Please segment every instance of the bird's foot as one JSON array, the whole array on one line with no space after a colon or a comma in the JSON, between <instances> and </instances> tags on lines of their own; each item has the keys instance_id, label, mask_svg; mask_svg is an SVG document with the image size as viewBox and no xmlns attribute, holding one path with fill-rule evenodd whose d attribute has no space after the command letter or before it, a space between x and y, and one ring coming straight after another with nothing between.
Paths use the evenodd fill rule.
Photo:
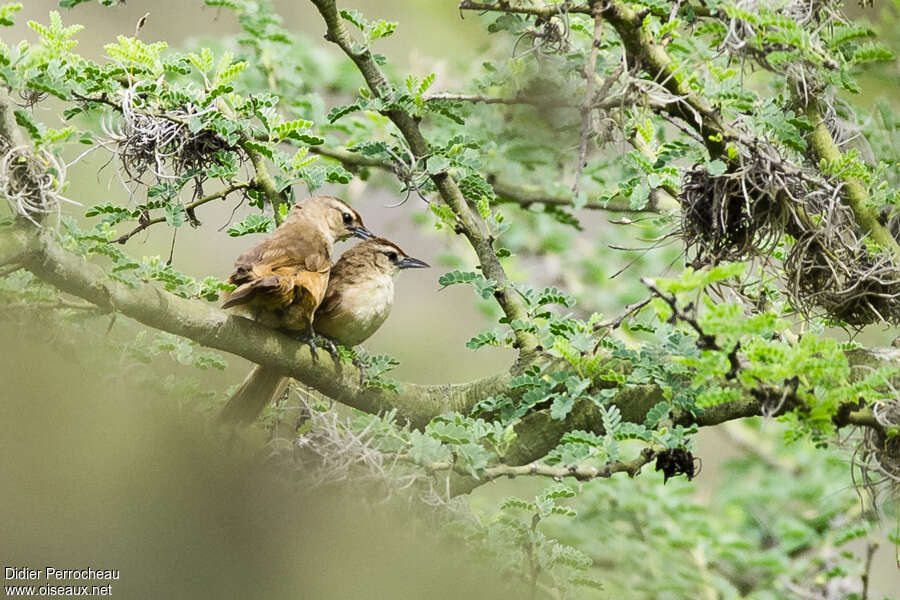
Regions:
<instances>
[{"instance_id":1,"label":"bird's foot","mask_svg":"<svg viewBox=\"0 0 900 600\"><path fill-rule=\"evenodd\" d=\"M299 341L304 343L309 347L311 354L313 360L317 362L318 358L316 340L317 336L313 333L309 332L303 332L297 331L293 337Z\"/></svg>"},{"instance_id":2,"label":"bird's foot","mask_svg":"<svg viewBox=\"0 0 900 600\"><path fill-rule=\"evenodd\" d=\"M317 344L327 351L336 365L340 365L340 355L336 345L335 345L334 341L327 337L322 335L317 335Z\"/></svg>"}]
</instances>

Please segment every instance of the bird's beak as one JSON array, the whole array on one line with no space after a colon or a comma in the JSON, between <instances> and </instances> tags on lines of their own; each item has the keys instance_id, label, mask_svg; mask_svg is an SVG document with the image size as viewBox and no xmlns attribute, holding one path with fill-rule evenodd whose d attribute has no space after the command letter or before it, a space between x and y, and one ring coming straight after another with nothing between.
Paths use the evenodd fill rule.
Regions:
<instances>
[{"instance_id":1,"label":"bird's beak","mask_svg":"<svg viewBox=\"0 0 900 600\"><path fill-rule=\"evenodd\" d=\"M418 259L410 257L405 257L399 262L397 266L401 269L412 268L427 268L431 266L426 263Z\"/></svg>"},{"instance_id":2,"label":"bird's beak","mask_svg":"<svg viewBox=\"0 0 900 600\"><path fill-rule=\"evenodd\" d=\"M364 240L373 238L376 236L373 234L363 226L360 226L355 228L351 229L352 236L357 237Z\"/></svg>"}]
</instances>

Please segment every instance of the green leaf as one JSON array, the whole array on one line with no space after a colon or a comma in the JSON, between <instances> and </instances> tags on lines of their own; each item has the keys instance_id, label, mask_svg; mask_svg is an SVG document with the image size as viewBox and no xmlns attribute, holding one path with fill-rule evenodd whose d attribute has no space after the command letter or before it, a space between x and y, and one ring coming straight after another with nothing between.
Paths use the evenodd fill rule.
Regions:
<instances>
[{"instance_id":1,"label":"green leaf","mask_svg":"<svg viewBox=\"0 0 900 600\"><path fill-rule=\"evenodd\" d=\"M370 40L375 40L388 37L393 34L396 29L398 24L395 22L391 22L383 20L379 20L373 23L369 29L368 34Z\"/></svg>"},{"instance_id":2,"label":"green leaf","mask_svg":"<svg viewBox=\"0 0 900 600\"><path fill-rule=\"evenodd\" d=\"M482 332L477 335L466 342L465 346L470 349L475 350L487 345L496 346L501 346L504 344L498 338L495 332L491 331Z\"/></svg>"},{"instance_id":3,"label":"green leaf","mask_svg":"<svg viewBox=\"0 0 900 600\"><path fill-rule=\"evenodd\" d=\"M274 220L270 217L259 214L251 214L242 221L230 227L227 231L229 236L236 237L254 233L267 233L273 231L275 227Z\"/></svg>"},{"instance_id":4,"label":"green leaf","mask_svg":"<svg viewBox=\"0 0 900 600\"><path fill-rule=\"evenodd\" d=\"M469 271L466 272L455 270L441 276L437 282L443 287L441 289L445 288L451 285L465 283L471 283L479 279L484 279L482 275Z\"/></svg>"},{"instance_id":5,"label":"green leaf","mask_svg":"<svg viewBox=\"0 0 900 600\"><path fill-rule=\"evenodd\" d=\"M726 164L722 161L717 159L712 161L708 164L707 169L710 175L717 176L722 175L726 172L727 168Z\"/></svg>"},{"instance_id":6,"label":"green leaf","mask_svg":"<svg viewBox=\"0 0 900 600\"><path fill-rule=\"evenodd\" d=\"M435 175L446 171L450 165L450 160L443 156L433 156L427 159L426 170L429 174Z\"/></svg>"},{"instance_id":7,"label":"green leaf","mask_svg":"<svg viewBox=\"0 0 900 600\"><path fill-rule=\"evenodd\" d=\"M646 414L644 422L645 427L653 429L659 422L667 417L671 408L670 404L665 401L660 401L649 410Z\"/></svg>"},{"instance_id":8,"label":"green leaf","mask_svg":"<svg viewBox=\"0 0 900 600\"><path fill-rule=\"evenodd\" d=\"M0 26L11 26L15 24L11 16L16 12L22 10L22 4L17 2L13 2L11 3L6 3L0 6Z\"/></svg>"},{"instance_id":9,"label":"green leaf","mask_svg":"<svg viewBox=\"0 0 900 600\"><path fill-rule=\"evenodd\" d=\"M330 110L327 116L329 123L334 123L341 118L352 113L363 109L359 101L350 104L333 108Z\"/></svg>"},{"instance_id":10,"label":"green leaf","mask_svg":"<svg viewBox=\"0 0 900 600\"><path fill-rule=\"evenodd\" d=\"M885 45L878 43L869 43L861 46L855 50L851 60L856 64L869 62L884 61L890 61L894 59L894 53Z\"/></svg>"},{"instance_id":11,"label":"green leaf","mask_svg":"<svg viewBox=\"0 0 900 600\"><path fill-rule=\"evenodd\" d=\"M165 205L165 217L168 225L174 227L179 227L183 225L186 219L186 213L184 205L179 203L175 204L170 204Z\"/></svg>"},{"instance_id":12,"label":"green leaf","mask_svg":"<svg viewBox=\"0 0 900 600\"><path fill-rule=\"evenodd\" d=\"M366 29L366 21L361 12L357 10L351 10L343 9L338 12L342 18L352 24L360 30L364 32Z\"/></svg>"},{"instance_id":13,"label":"green leaf","mask_svg":"<svg viewBox=\"0 0 900 600\"><path fill-rule=\"evenodd\" d=\"M565 418L572 409L574 404L575 398L567 394L555 394L551 396L553 400L550 407L550 414L552 419L561 420Z\"/></svg>"},{"instance_id":14,"label":"green leaf","mask_svg":"<svg viewBox=\"0 0 900 600\"><path fill-rule=\"evenodd\" d=\"M18 125L25 129L31 139L38 143L41 139L43 131L43 126L34 121L30 113L24 110L16 109L14 113L15 120Z\"/></svg>"}]
</instances>

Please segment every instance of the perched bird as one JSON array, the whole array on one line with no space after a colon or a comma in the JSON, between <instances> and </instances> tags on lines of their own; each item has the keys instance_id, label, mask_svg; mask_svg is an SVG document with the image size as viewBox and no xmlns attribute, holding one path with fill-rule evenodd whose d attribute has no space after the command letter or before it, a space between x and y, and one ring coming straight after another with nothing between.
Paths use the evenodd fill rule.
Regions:
<instances>
[{"instance_id":1,"label":"perched bird","mask_svg":"<svg viewBox=\"0 0 900 600\"><path fill-rule=\"evenodd\" d=\"M332 278L323 301L315 315L314 326L317 332L336 343L349 347L357 345L369 338L382 325L389 315L393 304L394 292L394 277L401 269L429 267L424 261L407 256L398 246L383 238L372 238L347 250L332 270Z\"/></svg>"},{"instance_id":2,"label":"perched bird","mask_svg":"<svg viewBox=\"0 0 900 600\"><path fill-rule=\"evenodd\" d=\"M223 308L239 306L253 318L273 327L294 332L309 344L314 357L315 351L313 321L315 312L325 297L332 265L333 245L335 241L354 236L366 239L373 236L364 226L358 213L339 199L327 196L309 198L294 206L285 220L274 232L253 248L238 257L229 282L237 286L224 301Z\"/></svg>"},{"instance_id":3,"label":"perched bird","mask_svg":"<svg viewBox=\"0 0 900 600\"><path fill-rule=\"evenodd\" d=\"M394 277L401 269L429 267L427 263L408 256L395 244L383 238L376 237L362 242L344 252L337 264L332 268L326 294L314 317L313 329L320 335L335 343L349 347L357 345L369 338L386 320L392 308L394 296ZM251 372L223 409L221 417L225 421L249 423L256 419L268 403L283 392L288 380L278 369L258 365Z\"/></svg>"}]
</instances>

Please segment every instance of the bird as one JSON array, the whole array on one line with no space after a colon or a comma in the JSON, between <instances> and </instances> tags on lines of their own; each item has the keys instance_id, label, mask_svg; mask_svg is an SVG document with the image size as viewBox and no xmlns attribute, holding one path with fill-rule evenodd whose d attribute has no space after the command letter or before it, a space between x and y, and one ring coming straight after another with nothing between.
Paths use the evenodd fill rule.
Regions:
<instances>
[{"instance_id":1,"label":"bird","mask_svg":"<svg viewBox=\"0 0 900 600\"><path fill-rule=\"evenodd\" d=\"M394 243L384 238L375 237L361 242L344 252L332 269L325 296L314 317L313 327L319 336L324 336L330 343L350 347L358 345L373 335L389 316L394 301L394 277L403 269L430 267L423 261L409 256ZM257 365L227 402L220 415L222 421L234 423L251 423L256 419L268 403L282 394L289 381L280 370L267 366Z\"/></svg>"},{"instance_id":2,"label":"bird","mask_svg":"<svg viewBox=\"0 0 900 600\"><path fill-rule=\"evenodd\" d=\"M229 283L237 286L222 303L223 308L240 307L248 316L269 326L291 332L308 344L314 357L316 357L315 332L313 325L314 314L325 297L331 270L334 242L353 236L366 239L374 236L365 227L359 214L344 202L331 196L315 196L295 205L281 225L264 240L237 258Z\"/></svg>"}]
</instances>

